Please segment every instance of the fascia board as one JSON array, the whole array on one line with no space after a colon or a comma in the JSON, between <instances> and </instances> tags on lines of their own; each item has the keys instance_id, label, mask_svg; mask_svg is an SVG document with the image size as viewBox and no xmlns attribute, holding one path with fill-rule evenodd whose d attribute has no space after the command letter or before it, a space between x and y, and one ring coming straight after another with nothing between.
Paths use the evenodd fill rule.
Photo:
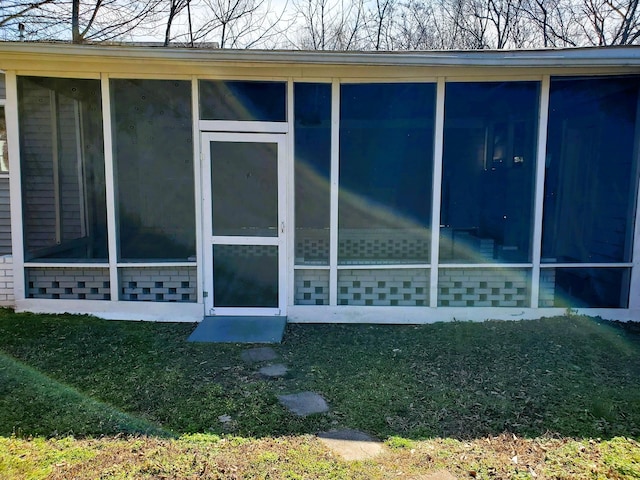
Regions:
<instances>
[{"instance_id":1,"label":"fascia board","mask_svg":"<svg viewBox=\"0 0 640 480\"><path fill-rule=\"evenodd\" d=\"M390 66L494 67L636 67L640 66L640 47L635 46L596 48L577 48L546 50L425 51L421 52L347 52L209 49L120 45L76 45L61 43L0 42L0 57L31 56L45 56L51 61L52 57L73 58L77 61L143 61L176 63L213 63L235 66L255 64Z\"/></svg>"}]
</instances>

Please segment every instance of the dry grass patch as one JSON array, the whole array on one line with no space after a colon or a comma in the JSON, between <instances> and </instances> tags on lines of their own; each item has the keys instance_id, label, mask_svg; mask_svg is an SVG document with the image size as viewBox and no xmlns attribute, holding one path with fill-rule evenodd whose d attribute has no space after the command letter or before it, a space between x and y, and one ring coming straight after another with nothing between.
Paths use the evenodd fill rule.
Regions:
<instances>
[{"instance_id":1,"label":"dry grass patch","mask_svg":"<svg viewBox=\"0 0 640 480\"><path fill-rule=\"evenodd\" d=\"M177 439L162 439L150 437L113 438L77 440L71 439L32 440L4 439L0 444L0 474L7 479L92 479L99 478L122 479L224 479L259 478L282 479L417 479L437 471L447 471L460 479L640 479L640 443L630 439L618 438L606 441L544 438L528 439L504 434L470 441L443 439L412 441L410 445L392 447L376 458L362 462L347 462L336 457L313 436L304 436L252 439L203 435L188 436Z\"/></svg>"}]
</instances>

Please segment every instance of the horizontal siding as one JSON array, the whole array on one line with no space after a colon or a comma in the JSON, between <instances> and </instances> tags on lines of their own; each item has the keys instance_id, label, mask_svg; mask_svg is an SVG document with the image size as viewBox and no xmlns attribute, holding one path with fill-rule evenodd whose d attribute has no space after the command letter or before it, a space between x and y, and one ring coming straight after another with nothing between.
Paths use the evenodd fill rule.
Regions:
<instances>
[{"instance_id":1,"label":"horizontal siding","mask_svg":"<svg viewBox=\"0 0 640 480\"><path fill-rule=\"evenodd\" d=\"M81 222L81 188L79 178L77 125L76 120L75 101L60 95L58 101L59 134L60 188L62 215L62 241L69 240L83 237Z\"/></svg>"},{"instance_id":2,"label":"horizontal siding","mask_svg":"<svg viewBox=\"0 0 640 480\"><path fill-rule=\"evenodd\" d=\"M22 178L25 242L27 251L32 251L37 249L54 245L56 240L52 150L52 123L49 91L28 81L23 81L21 92L20 124L22 136Z\"/></svg>"}]
</instances>

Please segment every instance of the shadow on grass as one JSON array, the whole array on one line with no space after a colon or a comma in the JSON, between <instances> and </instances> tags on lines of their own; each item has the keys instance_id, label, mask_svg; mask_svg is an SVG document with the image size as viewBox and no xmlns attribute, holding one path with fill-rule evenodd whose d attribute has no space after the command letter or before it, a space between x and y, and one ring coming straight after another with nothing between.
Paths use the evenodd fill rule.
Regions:
<instances>
[{"instance_id":1,"label":"shadow on grass","mask_svg":"<svg viewBox=\"0 0 640 480\"><path fill-rule=\"evenodd\" d=\"M3 380L0 389L0 409L4 411L3 422L7 426L12 425L12 435L23 436L26 432L30 436L54 436L60 433L66 435L82 434L98 432L105 435L115 435L120 433L152 435L162 437L171 437L172 433L164 430L143 419L125 413L112 406L86 396L74 388L59 382L28 366L3 354L0 357L0 370ZM32 424L34 412L39 412L38 421Z\"/></svg>"},{"instance_id":2,"label":"shadow on grass","mask_svg":"<svg viewBox=\"0 0 640 480\"><path fill-rule=\"evenodd\" d=\"M535 321L468 323L455 322L420 326L344 325L288 325L283 344L274 346L281 362L290 366L289 376L271 381L258 376L259 365L243 363L239 356L247 345L193 344L185 341L195 325L106 321L90 317L17 314L3 310L0 315L0 434L99 436L125 432L164 436L198 432L256 437L304 434L342 427L362 430L382 438L394 436L416 439L439 437L466 439L509 432L526 437L545 435L600 438L640 437L640 334L635 325L622 326L581 317L559 317ZM302 418L289 414L277 401L277 394L311 390L324 395L331 407L330 413Z\"/></svg>"}]
</instances>

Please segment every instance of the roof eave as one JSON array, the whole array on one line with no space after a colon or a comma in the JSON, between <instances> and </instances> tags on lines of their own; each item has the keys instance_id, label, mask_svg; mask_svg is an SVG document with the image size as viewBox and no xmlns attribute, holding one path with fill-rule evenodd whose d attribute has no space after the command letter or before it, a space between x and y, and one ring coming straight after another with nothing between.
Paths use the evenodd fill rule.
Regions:
<instances>
[{"instance_id":1,"label":"roof eave","mask_svg":"<svg viewBox=\"0 0 640 480\"><path fill-rule=\"evenodd\" d=\"M175 61L192 63L211 62L219 63L337 65L390 66L406 65L413 66L456 67L492 67L505 66L526 68L533 67L640 67L640 46L596 48L580 48L533 50L426 51L414 52L351 52L209 49L120 45L77 45L62 43L0 42L0 55L53 55L65 57L106 58L133 61Z\"/></svg>"}]
</instances>

